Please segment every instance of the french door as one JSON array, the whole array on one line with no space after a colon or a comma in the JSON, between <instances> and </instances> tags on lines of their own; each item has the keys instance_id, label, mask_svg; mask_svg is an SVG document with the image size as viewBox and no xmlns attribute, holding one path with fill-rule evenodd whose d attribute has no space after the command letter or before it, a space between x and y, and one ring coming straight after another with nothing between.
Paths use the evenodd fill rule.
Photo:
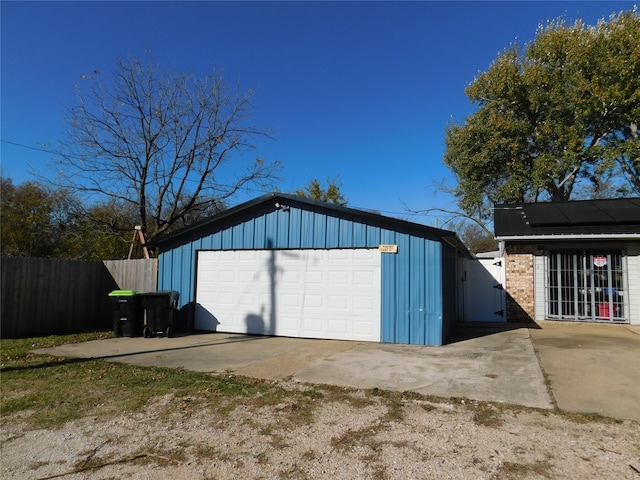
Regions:
<instances>
[{"instance_id":1,"label":"french door","mask_svg":"<svg viewBox=\"0 0 640 480\"><path fill-rule=\"evenodd\" d=\"M623 263L623 255L621 251L599 250L552 250L548 252L546 266L546 315L548 319L610 322L626 323L625 292L626 274Z\"/></svg>"}]
</instances>

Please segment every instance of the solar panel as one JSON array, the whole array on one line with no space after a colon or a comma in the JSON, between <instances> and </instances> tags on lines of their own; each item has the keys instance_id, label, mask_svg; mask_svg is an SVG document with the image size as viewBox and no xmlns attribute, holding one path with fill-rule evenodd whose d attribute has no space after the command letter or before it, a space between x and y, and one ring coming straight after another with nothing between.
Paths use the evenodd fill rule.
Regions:
<instances>
[{"instance_id":1,"label":"solar panel","mask_svg":"<svg viewBox=\"0 0 640 480\"><path fill-rule=\"evenodd\" d=\"M625 199L616 203L610 210L610 214L620 223L640 223L640 199Z\"/></svg>"},{"instance_id":2,"label":"solar panel","mask_svg":"<svg viewBox=\"0 0 640 480\"><path fill-rule=\"evenodd\" d=\"M613 225L633 223L640 223L640 199L609 199L601 200L538 203L524 204L523 209L526 220L531 226L590 225Z\"/></svg>"},{"instance_id":3,"label":"solar panel","mask_svg":"<svg viewBox=\"0 0 640 480\"><path fill-rule=\"evenodd\" d=\"M592 202L569 202L561 204L561 208L569 220L569 225L591 225L614 224L616 223L615 219L608 212L611 208L603 208Z\"/></svg>"},{"instance_id":4,"label":"solar panel","mask_svg":"<svg viewBox=\"0 0 640 480\"><path fill-rule=\"evenodd\" d=\"M581 201L535 203L508 205L496 205L494 212L494 230L496 235L500 236L509 235L584 234L609 233L640 233L640 198L623 198Z\"/></svg>"},{"instance_id":5,"label":"solar panel","mask_svg":"<svg viewBox=\"0 0 640 480\"><path fill-rule=\"evenodd\" d=\"M565 225L569 224L569 220L560 208L558 203L532 203L523 205L524 214L527 222L532 226L543 225Z\"/></svg>"}]
</instances>

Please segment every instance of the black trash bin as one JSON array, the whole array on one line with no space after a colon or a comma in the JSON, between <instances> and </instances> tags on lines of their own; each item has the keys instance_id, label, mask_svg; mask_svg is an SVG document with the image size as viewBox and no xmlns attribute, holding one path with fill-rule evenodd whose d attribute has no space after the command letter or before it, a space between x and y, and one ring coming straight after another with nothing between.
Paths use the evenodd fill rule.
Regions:
<instances>
[{"instance_id":1,"label":"black trash bin","mask_svg":"<svg viewBox=\"0 0 640 480\"><path fill-rule=\"evenodd\" d=\"M113 310L114 334L117 337L132 337L141 336L143 328L141 304L141 298L138 293L132 290L114 290L108 294L111 300Z\"/></svg>"},{"instance_id":2,"label":"black trash bin","mask_svg":"<svg viewBox=\"0 0 640 480\"><path fill-rule=\"evenodd\" d=\"M174 321L176 315L179 296L179 292L175 291L159 291L157 292L149 292L141 294L141 302L144 319L143 336L147 338L153 335L161 334L171 338L175 332Z\"/></svg>"}]
</instances>

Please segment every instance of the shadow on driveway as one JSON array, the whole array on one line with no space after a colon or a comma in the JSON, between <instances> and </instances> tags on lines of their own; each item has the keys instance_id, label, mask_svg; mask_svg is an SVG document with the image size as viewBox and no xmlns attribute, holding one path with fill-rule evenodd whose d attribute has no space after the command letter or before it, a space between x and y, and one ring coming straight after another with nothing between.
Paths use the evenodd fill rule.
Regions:
<instances>
[{"instance_id":1,"label":"shadow on driveway","mask_svg":"<svg viewBox=\"0 0 640 480\"><path fill-rule=\"evenodd\" d=\"M541 328L534 322L519 323L501 322L467 322L463 323L459 323L453 334L446 341L447 345L476 338L492 335L503 332L507 332L517 330L522 328L535 329Z\"/></svg>"}]
</instances>

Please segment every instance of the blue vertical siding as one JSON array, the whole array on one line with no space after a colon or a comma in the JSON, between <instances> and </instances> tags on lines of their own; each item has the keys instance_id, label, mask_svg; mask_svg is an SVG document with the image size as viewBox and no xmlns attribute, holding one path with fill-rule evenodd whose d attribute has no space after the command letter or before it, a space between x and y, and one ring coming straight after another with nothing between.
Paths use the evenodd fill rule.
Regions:
<instances>
[{"instance_id":1,"label":"blue vertical siding","mask_svg":"<svg viewBox=\"0 0 640 480\"><path fill-rule=\"evenodd\" d=\"M405 234L398 234L395 242L398 246L398 253L396 254L398 261L396 274L398 294L397 310L395 318L405 320L396 322L395 329L396 336L393 341L396 343L410 343L410 326L413 319L410 305L411 301L411 288L409 275L411 267L411 255L409 249L409 237Z\"/></svg>"},{"instance_id":2,"label":"blue vertical siding","mask_svg":"<svg viewBox=\"0 0 640 480\"><path fill-rule=\"evenodd\" d=\"M301 248L302 228L302 213L300 209L291 209L289 216L289 248Z\"/></svg>"},{"instance_id":3,"label":"blue vertical siding","mask_svg":"<svg viewBox=\"0 0 640 480\"><path fill-rule=\"evenodd\" d=\"M411 286L410 305L410 315L411 319L410 330L409 343L416 344L424 344L426 339L427 331L427 317L426 292L423 288L414 289L413 286L425 284L426 269L426 250L425 245L421 238L414 237L410 237L409 245L411 256L409 279L409 285Z\"/></svg>"},{"instance_id":4,"label":"blue vertical siding","mask_svg":"<svg viewBox=\"0 0 640 480\"><path fill-rule=\"evenodd\" d=\"M254 224L254 244L253 248L258 249L262 249L266 248L266 238L265 234L266 226L266 219L264 214L253 219L252 223Z\"/></svg>"},{"instance_id":5,"label":"blue vertical siding","mask_svg":"<svg viewBox=\"0 0 640 480\"><path fill-rule=\"evenodd\" d=\"M344 219L340 219L340 223L339 232L340 236L338 244L340 248L350 248L354 246L353 229L353 222L349 220Z\"/></svg>"},{"instance_id":6,"label":"blue vertical siding","mask_svg":"<svg viewBox=\"0 0 640 480\"><path fill-rule=\"evenodd\" d=\"M443 305L442 300L443 296L442 273L442 242L431 242L428 246L429 252L426 258L425 266L426 270L426 279L425 283L428 287L426 300L428 324L427 333L425 344L430 345L441 345L443 341L443 332L442 328L443 312Z\"/></svg>"},{"instance_id":7,"label":"blue vertical siding","mask_svg":"<svg viewBox=\"0 0 640 480\"><path fill-rule=\"evenodd\" d=\"M234 248L233 243L233 229L231 228L223 230L221 234L222 238L222 249L227 250Z\"/></svg>"},{"instance_id":8,"label":"blue vertical siding","mask_svg":"<svg viewBox=\"0 0 640 480\"><path fill-rule=\"evenodd\" d=\"M304 210L302 212L302 231L301 248L314 248L314 241L315 237L314 226L314 220L316 215L312 212Z\"/></svg>"},{"instance_id":9,"label":"blue vertical siding","mask_svg":"<svg viewBox=\"0 0 640 480\"><path fill-rule=\"evenodd\" d=\"M313 237L311 240L311 248L326 248L327 226L327 216L314 214L313 227Z\"/></svg>"},{"instance_id":10,"label":"blue vertical siding","mask_svg":"<svg viewBox=\"0 0 640 480\"><path fill-rule=\"evenodd\" d=\"M355 222L352 222L352 240L353 244L363 246L367 246L367 226L363 224Z\"/></svg>"},{"instance_id":11,"label":"blue vertical siding","mask_svg":"<svg viewBox=\"0 0 640 480\"><path fill-rule=\"evenodd\" d=\"M276 231L274 237L275 241L274 242L275 248L289 248L290 211L286 213L288 214L281 216L276 216L277 222L275 223L275 227Z\"/></svg>"},{"instance_id":12,"label":"blue vertical siding","mask_svg":"<svg viewBox=\"0 0 640 480\"><path fill-rule=\"evenodd\" d=\"M368 225L366 227L366 237L365 246L370 248L374 248L378 246L381 242L380 243L381 235L381 229L382 228Z\"/></svg>"},{"instance_id":13,"label":"blue vertical siding","mask_svg":"<svg viewBox=\"0 0 640 480\"><path fill-rule=\"evenodd\" d=\"M240 221L163 252L159 256L159 290L177 290L180 294L180 305L186 309L195 302L197 250L237 249L356 248L374 248L381 244L398 244L398 253L381 255L381 342L441 345L443 341L443 253L441 241L424 238L291 206L288 210L275 209Z\"/></svg>"},{"instance_id":14,"label":"blue vertical siding","mask_svg":"<svg viewBox=\"0 0 640 480\"><path fill-rule=\"evenodd\" d=\"M288 212L284 212L280 210L276 210L276 211L266 215L265 218L265 230L266 248L286 248L282 245L278 245L276 242L278 235L278 219L281 215L278 214L288 215Z\"/></svg>"},{"instance_id":15,"label":"blue vertical siding","mask_svg":"<svg viewBox=\"0 0 640 480\"><path fill-rule=\"evenodd\" d=\"M390 255L382 255L381 264L382 275L381 280L381 341L386 342L395 343L396 335L395 328L397 316L398 301L397 266L397 255Z\"/></svg>"},{"instance_id":16,"label":"blue vertical siding","mask_svg":"<svg viewBox=\"0 0 640 480\"><path fill-rule=\"evenodd\" d=\"M243 229L242 236L243 234L242 244L244 248L253 248L255 236L255 223L253 222L242 223Z\"/></svg>"},{"instance_id":17,"label":"blue vertical siding","mask_svg":"<svg viewBox=\"0 0 640 480\"><path fill-rule=\"evenodd\" d=\"M339 246L340 238L340 221L338 217L328 216L327 219L326 248L336 248Z\"/></svg>"}]
</instances>

